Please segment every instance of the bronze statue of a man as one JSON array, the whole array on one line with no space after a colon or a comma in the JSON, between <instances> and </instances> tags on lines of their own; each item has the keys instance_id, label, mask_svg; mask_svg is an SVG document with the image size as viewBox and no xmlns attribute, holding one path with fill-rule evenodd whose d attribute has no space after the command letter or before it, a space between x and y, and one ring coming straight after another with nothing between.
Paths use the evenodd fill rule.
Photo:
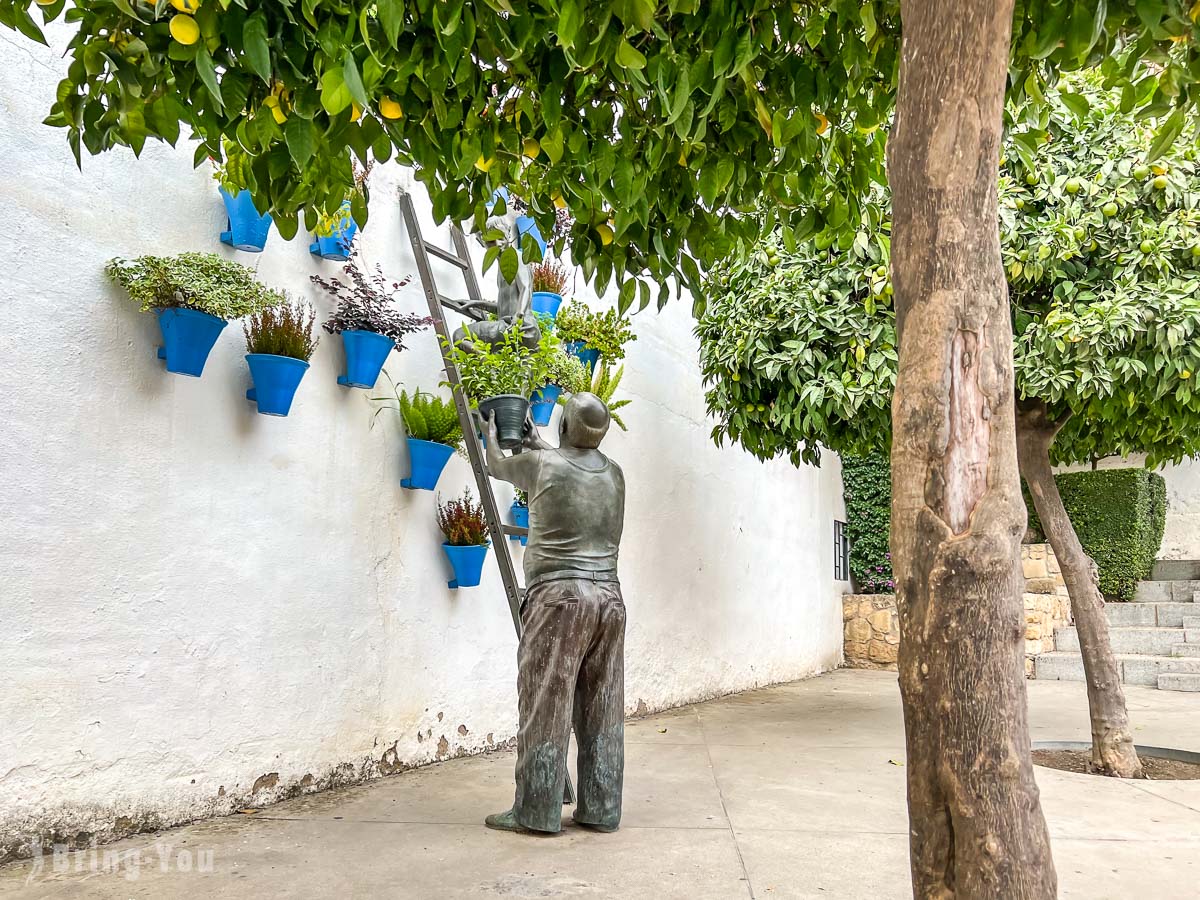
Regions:
<instances>
[{"instance_id":1,"label":"bronze statue of a man","mask_svg":"<svg viewBox=\"0 0 1200 900\"><path fill-rule=\"evenodd\" d=\"M597 449L611 424L608 409L596 395L582 392L571 397L561 417L559 448L550 447L530 427L525 451L506 458L500 448L493 419L487 422L487 459L491 475L514 484L528 494L529 538L523 561L527 591L521 611L522 630L518 653L519 729L515 803L510 811L486 817L488 827L513 831L559 832L572 724L578 741L578 782L574 823L599 831L615 831L620 823L623 774L623 650L626 616L617 570L619 544L623 528L625 483L621 469Z\"/></svg>"}]
</instances>

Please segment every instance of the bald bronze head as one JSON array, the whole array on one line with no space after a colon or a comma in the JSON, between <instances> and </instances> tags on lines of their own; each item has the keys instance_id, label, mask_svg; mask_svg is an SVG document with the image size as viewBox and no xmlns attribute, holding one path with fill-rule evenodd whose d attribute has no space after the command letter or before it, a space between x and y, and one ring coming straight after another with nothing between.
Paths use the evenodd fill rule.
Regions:
<instances>
[{"instance_id":1,"label":"bald bronze head","mask_svg":"<svg viewBox=\"0 0 1200 900\"><path fill-rule=\"evenodd\" d=\"M576 393L568 400L561 418L560 433L560 443L565 443L580 449L596 449L608 431L611 421L611 416L605 403L593 393Z\"/></svg>"}]
</instances>

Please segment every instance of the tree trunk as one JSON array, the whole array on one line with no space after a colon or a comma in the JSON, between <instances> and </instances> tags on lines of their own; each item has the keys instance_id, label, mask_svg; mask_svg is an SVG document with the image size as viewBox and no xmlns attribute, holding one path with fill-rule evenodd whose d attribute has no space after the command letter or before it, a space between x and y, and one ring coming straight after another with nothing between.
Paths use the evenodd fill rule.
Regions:
<instances>
[{"instance_id":1,"label":"tree trunk","mask_svg":"<svg viewBox=\"0 0 1200 900\"><path fill-rule=\"evenodd\" d=\"M1072 611L1078 633L1087 687L1092 733L1092 769L1098 773L1128 778L1141 777L1142 768L1134 747L1119 670L1112 650L1104 601L1099 589L1096 565L1083 549L1065 509L1051 467L1049 449L1065 421L1052 421L1043 402L1033 401L1019 403L1017 415L1019 469L1027 482L1045 535L1054 551L1070 596Z\"/></svg>"},{"instance_id":2,"label":"tree trunk","mask_svg":"<svg viewBox=\"0 0 1200 900\"><path fill-rule=\"evenodd\" d=\"M1013 0L902 0L903 40L897 115L889 143L889 179L893 196L893 265L900 357L893 407L893 503L891 540L901 628L899 667L906 728L911 871L916 898L1053 899L1056 877L1031 762L1023 665L1024 621L1018 547L1026 522L1017 469L1010 313L999 245L997 203L998 158Z\"/></svg>"}]
</instances>

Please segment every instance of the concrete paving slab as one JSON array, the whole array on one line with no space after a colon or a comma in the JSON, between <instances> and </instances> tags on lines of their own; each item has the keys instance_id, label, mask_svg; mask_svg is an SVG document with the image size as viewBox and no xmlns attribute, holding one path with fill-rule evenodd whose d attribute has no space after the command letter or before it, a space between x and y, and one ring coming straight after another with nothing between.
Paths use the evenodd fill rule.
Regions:
<instances>
[{"instance_id":1,"label":"concrete paving slab","mask_svg":"<svg viewBox=\"0 0 1200 900\"><path fill-rule=\"evenodd\" d=\"M238 898L245 900L356 898L599 897L637 900L778 897L883 900L909 898L904 768L887 762L903 760L903 730L895 673L842 671L801 682L722 699L630 723L624 825L616 835L599 835L569 826L555 838L500 834L481 827L481 815L504 807L512 797L512 753L448 761L365 785L287 801L250 816L235 816L132 839L65 858L69 870L56 872L53 857L0 868L0 898ZM1063 898L1182 900L1195 897L1200 873L1200 782L1120 782L1038 768L1037 775L1051 832ZM1200 696L1127 685L1126 695L1138 743L1200 751ZM1087 740L1086 686L1079 682L1029 682L1031 736L1036 740Z\"/></svg>"}]
</instances>

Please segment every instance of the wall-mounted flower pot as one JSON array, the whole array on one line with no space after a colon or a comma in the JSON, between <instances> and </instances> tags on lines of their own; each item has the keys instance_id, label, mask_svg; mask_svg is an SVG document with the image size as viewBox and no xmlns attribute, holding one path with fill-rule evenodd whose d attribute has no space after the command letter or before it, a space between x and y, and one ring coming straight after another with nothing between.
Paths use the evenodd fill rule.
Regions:
<instances>
[{"instance_id":1,"label":"wall-mounted flower pot","mask_svg":"<svg viewBox=\"0 0 1200 900\"><path fill-rule=\"evenodd\" d=\"M486 421L491 413L495 414L499 448L512 450L521 445L524 425L529 406L529 399L519 395L507 394L489 398L479 402L478 407L481 417Z\"/></svg>"},{"instance_id":2,"label":"wall-mounted flower pot","mask_svg":"<svg viewBox=\"0 0 1200 900\"><path fill-rule=\"evenodd\" d=\"M588 347L584 343L577 341L567 343L566 347L567 351L581 360L587 368L589 372L593 372L600 356L600 352L598 350Z\"/></svg>"},{"instance_id":3,"label":"wall-mounted flower pot","mask_svg":"<svg viewBox=\"0 0 1200 900\"><path fill-rule=\"evenodd\" d=\"M246 392L246 399L257 402L257 410L261 415L287 416L300 381L309 367L308 362L290 357L271 354L248 354L246 357L255 386Z\"/></svg>"},{"instance_id":4,"label":"wall-mounted flower pot","mask_svg":"<svg viewBox=\"0 0 1200 900\"><path fill-rule=\"evenodd\" d=\"M410 489L427 490L433 491L447 462L454 451L454 447L445 444L408 438L407 443L411 462L410 475L401 480L402 487Z\"/></svg>"},{"instance_id":5,"label":"wall-mounted flower pot","mask_svg":"<svg viewBox=\"0 0 1200 900\"><path fill-rule=\"evenodd\" d=\"M200 378L208 357L227 321L216 316L196 310L171 307L156 310L157 319L165 344L157 349L158 358L166 360L166 371Z\"/></svg>"},{"instance_id":6,"label":"wall-mounted flower pot","mask_svg":"<svg viewBox=\"0 0 1200 900\"><path fill-rule=\"evenodd\" d=\"M393 339L375 332L360 330L344 330L342 334L346 360L346 374L337 377L337 383L345 386L372 389L395 343Z\"/></svg>"},{"instance_id":7,"label":"wall-mounted flower pot","mask_svg":"<svg viewBox=\"0 0 1200 900\"><path fill-rule=\"evenodd\" d=\"M442 547L450 561L454 572L454 578L448 582L448 587L452 589L463 587L474 587L480 584L483 565L485 560L489 545L454 546L443 542Z\"/></svg>"},{"instance_id":8,"label":"wall-mounted flower pot","mask_svg":"<svg viewBox=\"0 0 1200 900\"><path fill-rule=\"evenodd\" d=\"M260 214L254 205L250 192L245 190L239 192L236 196L221 188L220 192L226 208L230 228L219 236L222 242L247 252L263 252L270 230L272 221L270 214Z\"/></svg>"},{"instance_id":9,"label":"wall-mounted flower pot","mask_svg":"<svg viewBox=\"0 0 1200 900\"><path fill-rule=\"evenodd\" d=\"M539 426L545 426L550 424L553 411L557 403L558 398L561 393L561 388L556 385L547 385L533 393L530 400L531 413L534 423Z\"/></svg>"},{"instance_id":10,"label":"wall-mounted flower pot","mask_svg":"<svg viewBox=\"0 0 1200 900\"><path fill-rule=\"evenodd\" d=\"M314 235L314 241L310 246L310 252L315 255L327 260L340 261L345 261L349 259L351 244L359 228L349 214L350 206L348 202L342 206L343 214L339 224L329 236Z\"/></svg>"},{"instance_id":11,"label":"wall-mounted flower pot","mask_svg":"<svg viewBox=\"0 0 1200 900\"><path fill-rule=\"evenodd\" d=\"M510 508L510 513L513 525L520 527L528 528L529 522L529 510L528 506L521 505L514 501ZM510 535L510 540L518 540L522 546L527 545L527 536Z\"/></svg>"},{"instance_id":12,"label":"wall-mounted flower pot","mask_svg":"<svg viewBox=\"0 0 1200 900\"><path fill-rule=\"evenodd\" d=\"M531 304L531 310L538 315L554 320L564 298L557 293L542 291L536 291L532 293Z\"/></svg>"}]
</instances>

